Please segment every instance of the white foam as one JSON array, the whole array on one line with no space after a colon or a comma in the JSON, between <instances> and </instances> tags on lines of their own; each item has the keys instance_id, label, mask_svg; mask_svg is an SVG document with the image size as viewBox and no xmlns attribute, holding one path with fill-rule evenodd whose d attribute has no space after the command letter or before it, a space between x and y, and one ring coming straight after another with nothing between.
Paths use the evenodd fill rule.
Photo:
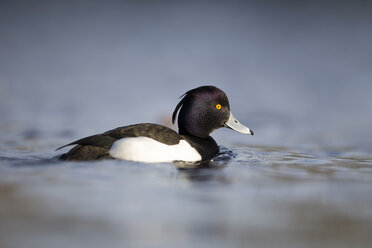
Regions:
<instances>
[{"instance_id":1,"label":"white foam","mask_svg":"<svg viewBox=\"0 0 372 248\"><path fill-rule=\"evenodd\" d=\"M174 145L167 145L147 137L134 137L132 138L124 138L117 141L113 144L110 150L110 155L114 158L118 159L127 160L150 163L153 162L165 162L182 161L193 162L201 160L201 155L188 143L184 140L181 140L178 144Z\"/></svg>"}]
</instances>

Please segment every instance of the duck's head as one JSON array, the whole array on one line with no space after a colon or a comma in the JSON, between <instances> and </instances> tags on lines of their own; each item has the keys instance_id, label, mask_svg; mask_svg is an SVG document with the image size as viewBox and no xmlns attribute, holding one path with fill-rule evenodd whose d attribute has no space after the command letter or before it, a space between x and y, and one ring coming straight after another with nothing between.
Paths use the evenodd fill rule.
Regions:
<instances>
[{"instance_id":1,"label":"duck's head","mask_svg":"<svg viewBox=\"0 0 372 248\"><path fill-rule=\"evenodd\" d=\"M190 135L201 138L205 138L209 137L210 133L221 127L227 127L241 133L253 135L253 132L247 127L239 123L230 111L229 101L225 93L221 90L213 86L203 86L196 88L189 91L184 94L182 99L178 104L175 109L172 116L172 122L174 123L179 109L178 120L179 133L182 134Z\"/></svg>"}]
</instances>

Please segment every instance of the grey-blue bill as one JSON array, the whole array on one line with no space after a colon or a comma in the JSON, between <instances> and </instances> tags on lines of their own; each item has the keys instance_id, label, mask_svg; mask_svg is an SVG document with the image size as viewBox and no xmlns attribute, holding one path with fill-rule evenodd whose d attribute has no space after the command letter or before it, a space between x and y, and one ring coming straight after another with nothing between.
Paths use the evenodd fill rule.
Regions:
<instances>
[{"instance_id":1,"label":"grey-blue bill","mask_svg":"<svg viewBox=\"0 0 372 248\"><path fill-rule=\"evenodd\" d=\"M225 124L225 127L227 127L236 131L240 133L247 134L255 135L254 134L254 132L247 127L242 124L235 118L231 112L230 111L230 116L228 120Z\"/></svg>"}]
</instances>

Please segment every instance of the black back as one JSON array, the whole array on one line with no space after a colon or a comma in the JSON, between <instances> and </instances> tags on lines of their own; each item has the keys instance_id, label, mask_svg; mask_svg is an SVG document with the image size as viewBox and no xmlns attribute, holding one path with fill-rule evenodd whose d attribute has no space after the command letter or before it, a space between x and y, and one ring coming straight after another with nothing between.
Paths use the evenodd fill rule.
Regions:
<instances>
[{"instance_id":1,"label":"black back","mask_svg":"<svg viewBox=\"0 0 372 248\"><path fill-rule=\"evenodd\" d=\"M168 145L177 145L182 137L175 131L167 127L161 125L148 123L143 123L117 128L101 134L94 135L80 139L59 148L57 150L70 145L77 145L67 153L62 155L60 158L64 160L98 160L108 158L110 158L109 151L114 142L122 138L139 137L147 137L158 141Z\"/></svg>"}]
</instances>

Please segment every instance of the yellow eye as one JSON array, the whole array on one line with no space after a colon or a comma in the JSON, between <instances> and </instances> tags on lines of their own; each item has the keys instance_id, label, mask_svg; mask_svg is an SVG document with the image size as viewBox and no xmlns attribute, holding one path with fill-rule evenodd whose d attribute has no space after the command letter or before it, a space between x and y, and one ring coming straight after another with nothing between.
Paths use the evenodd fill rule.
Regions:
<instances>
[{"instance_id":1,"label":"yellow eye","mask_svg":"<svg viewBox=\"0 0 372 248\"><path fill-rule=\"evenodd\" d=\"M221 109L221 105L219 104L217 104L216 107L216 109L219 109L217 110Z\"/></svg>"}]
</instances>

